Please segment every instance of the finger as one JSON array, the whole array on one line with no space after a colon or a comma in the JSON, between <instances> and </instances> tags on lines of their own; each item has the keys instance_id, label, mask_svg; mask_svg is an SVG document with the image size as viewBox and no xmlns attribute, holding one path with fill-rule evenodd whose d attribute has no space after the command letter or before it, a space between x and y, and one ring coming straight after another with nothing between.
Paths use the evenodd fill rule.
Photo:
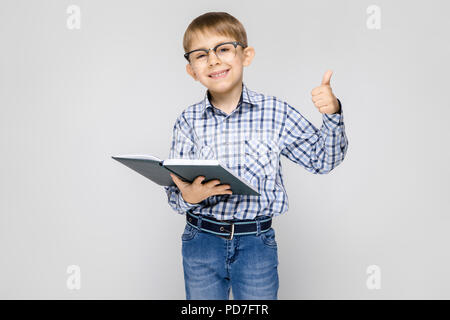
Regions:
<instances>
[{"instance_id":1,"label":"finger","mask_svg":"<svg viewBox=\"0 0 450 320\"><path fill-rule=\"evenodd\" d=\"M207 186L209 187L213 187L219 184L220 184L220 180L216 179L212 180L206 183Z\"/></svg>"},{"instance_id":2,"label":"finger","mask_svg":"<svg viewBox=\"0 0 450 320\"><path fill-rule=\"evenodd\" d=\"M232 190L226 190L222 191L215 191L214 190L213 195L221 195L228 194L232 194Z\"/></svg>"},{"instance_id":3,"label":"finger","mask_svg":"<svg viewBox=\"0 0 450 320\"><path fill-rule=\"evenodd\" d=\"M322 99L314 103L316 107L320 107L318 108L322 107L327 106L331 103L329 101L325 99Z\"/></svg>"},{"instance_id":4,"label":"finger","mask_svg":"<svg viewBox=\"0 0 450 320\"><path fill-rule=\"evenodd\" d=\"M326 94L330 95L332 94L332 90L331 86L326 85L322 85L315 88L311 91L311 95L313 96L328 95Z\"/></svg>"},{"instance_id":5,"label":"finger","mask_svg":"<svg viewBox=\"0 0 450 320\"><path fill-rule=\"evenodd\" d=\"M312 97L311 99L313 103L317 102L318 101L326 99L326 95L324 94L321 94L313 96Z\"/></svg>"},{"instance_id":6,"label":"finger","mask_svg":"<svg viewBox=\"0 0 450 320\"><path fill-rule=\"evenodd\" d=\"M194 179L193 183L197 184L201 184L202 182L205 178L205 176L198 176Z\"/></svg>"},{"instance_id":7,"label":"finger","mask_svg":"<svg viewBox=\"0 0 450 320\"><path fill-rule=\"evenodd\" d=\"M317 86L319 87L315 87L311 92L311 95L314 96L321 94L321 93L325 91L322 89L325 89L321 86Z\"/></svg>"},{"instance_id":8,"label":"finger","mask_svg":"<svg viewBox=\"0 0 450 320\"><path fill-rule=\"evenodd\" d=\"M322 85L330 85L330 81L333 71L331 70L327 70L322 79Z\"/></svg>"},{"instance_id":9,"label":"finger","mask_svg":"<svg viewBox=\"0 0 450 320\"><path fill-rule=\"evenodd\" d=\"M223 184L225 185L219 185L215 187L217 190L222 191L230 189L232 187L228 184Z\"/></svg>"}]
</instances>

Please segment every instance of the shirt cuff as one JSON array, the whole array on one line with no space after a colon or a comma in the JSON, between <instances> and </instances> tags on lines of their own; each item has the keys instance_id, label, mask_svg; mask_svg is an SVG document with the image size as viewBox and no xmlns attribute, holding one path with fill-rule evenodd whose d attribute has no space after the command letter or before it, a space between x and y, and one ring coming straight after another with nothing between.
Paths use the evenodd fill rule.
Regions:
<instances>
[{"instance_id":1,"label":"shirt cuff","mask_svg":"<svg viewBox=\"0 0 450 320\"><path fill-rule=\"evenodd\" d=\"M200 205L201 203L196 204L192 204L187 202L183 199L182 195L177 186L164 186L164 190L165 189L167 194L169 195L171 190L173 196L169 197L175 200L173 200L176 204L176 211L180 212L185 212L191 209ZM170 198L169 201L170 203Z\"/></svg>"},{"instance_id":2,"label":"shirt cuff","mask_svg":"<svg viewBox=\"0 0 450 320\"><path fill-rule=\"evenodd\" d=\"M193 208L199 206L199 203L195 204L192 204L184 200L182 196L181 192L177 191L179 192L178 196L179 195L178 199L179 199L178 203L180 208L184 211L188 211L188 210Z\"/></svg>"},{"instance_id":3,"label":"shirt cuff","mask_svg":"<svg viewBox=\"0 0 450 320\"><path fill-rule=\"evenodd\" d=\"M343 124L343 112L341 103L339 99L337 99L339 103L339 107L340 107L339 111L333 114L323 114L323 123L322 130L327 134L331 134L337 130L341 129L340 128Z\"/></svg>"}]
</instances>

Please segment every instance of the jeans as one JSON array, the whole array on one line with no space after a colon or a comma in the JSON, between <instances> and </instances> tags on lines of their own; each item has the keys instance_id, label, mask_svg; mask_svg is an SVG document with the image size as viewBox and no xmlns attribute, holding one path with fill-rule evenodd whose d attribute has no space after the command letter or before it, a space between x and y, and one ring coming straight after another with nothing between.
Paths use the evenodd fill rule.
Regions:
<instances>
[{"instance_id":1,"label":"jeans","mask_svg":"<svg viewBox=\"0 0 450 320\"><path fill-rule=\"evenodd\" d=\"M187 300L195 299L202 300L212 299L219 300L228 300L231 288L235 300L270 300L277 299L277 294L279 283L277 267L278 265L277 244L275 240L275 232L272 227L267 232L256 234L234 236L232 240L227 240L211 233L199 230L186 223L182 238L182 254L186 296ZM257 221L268 217L257 217Z\"/></svg>"}]
</instances>

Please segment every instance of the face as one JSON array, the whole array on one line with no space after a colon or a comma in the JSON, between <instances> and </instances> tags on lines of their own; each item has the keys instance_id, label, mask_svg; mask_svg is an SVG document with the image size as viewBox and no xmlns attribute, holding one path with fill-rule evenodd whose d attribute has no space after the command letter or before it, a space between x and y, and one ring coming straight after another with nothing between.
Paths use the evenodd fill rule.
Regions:
<instances>
[{"instance_id":1,"label":"face","mask_svg":"<svg viewBox=\"0 0 450 320\"><path fill-rule=\"evenodd\" d=\"M249 46L245 50L239 44L236 48L237 52L235 58L229 62L224 62L218 59L212 50L209 52L209 56L206 64L198 68L193 68L190 63L187 64L186 69L189 75L192 76L195 81L199 81L212 92L225 93L230 91L234 88L241 85L243 76L243 67L250 65L251 62L254 56L254 48ZM192 43L189 51L202 48L207 49L215 47L219 43L230 41L236 41L235 39L228 37L219 35L207 34L201 34L199 33ZM211 73L225 70L229 70L225 77L219 78L213 78L209 76Z\"/></svg>"}]
</instances>

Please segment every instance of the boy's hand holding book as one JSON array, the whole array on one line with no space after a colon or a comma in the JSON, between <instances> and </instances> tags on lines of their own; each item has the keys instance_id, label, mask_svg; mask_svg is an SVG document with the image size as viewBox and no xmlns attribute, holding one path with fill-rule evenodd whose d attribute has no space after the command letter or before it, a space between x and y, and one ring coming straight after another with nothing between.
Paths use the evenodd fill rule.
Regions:
<instances>
[{"instance_id":1,"label":"boy's hand holding book","mask_svg":"<svg viewBox=\"0 0 450 320\"><path fill-rule=\"evenodd\" d=\"M229 184L220 185L220 181L216 179L203 183L202 182L205 178L204 176L200 176L196 177L192 183L186 182L182 180L172 173L169 173L172 179L179 189L181 193L184 200L189 203L194 204L198 203L213 195L232 194Z\"/></svg>"},{"instance_id":2,"label":"boy's hand holding book","mask_svg":"<svg viewBox=\"0 0 450 320\"><path fill-rule=\"evenodd\" d=\"M337 99L333 93L330 85L330 81L333 71L329 70L324 74L321 85L315 88L311 92L313 102L318 109L320 113L332 114L337 113L341 110Z\"/></svg>"}]
</instances>

